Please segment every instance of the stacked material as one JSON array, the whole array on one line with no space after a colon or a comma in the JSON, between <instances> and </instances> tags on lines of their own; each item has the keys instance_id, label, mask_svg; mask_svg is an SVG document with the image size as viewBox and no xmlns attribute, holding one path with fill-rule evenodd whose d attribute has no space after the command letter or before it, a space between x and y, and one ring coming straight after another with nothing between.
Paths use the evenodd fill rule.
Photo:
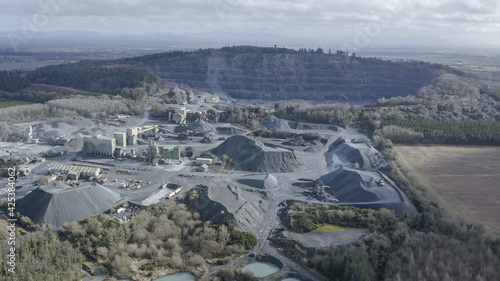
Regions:
<instances>
[{"instance_id":1,"label":"stacked material","mask_svg":"<svg viewBox=\"0 0 500 281\"><path fill-rule=\"evenodd\" d=\"M175 131L178 132L194 131L201 132L216 132L216 129L209 123L205 121L201 120L198 120L186 126L180 126L176 127Z\"/></svg>"},{"instance_id":2,"label":"stacked material","mask_svg":"<svg viewBox=\"0 0 500 281\"><path fill-rule=\"evenodd\" d=\"M250 175L246 176L243 178L238 180L238 182L246 185L249 186L261 189L272 189L277 187L278 185L278 181L274 175L270 174L258 174L256 175Z\"/></svg>"},{"instance_id":3,"label":"stacked material","mask_svg":"<svg viewBox=\"0 0 500 281\"><path fill-rule=\"evenodd\" d=\"M274 119L264 124L263 126L269 130L274 131L288 131L291 129L289 125L288 121L278 118L274 118Z\"/></svg>"},{"instance_id":4,"label":"stacked material","mask_svg":"<svg viewBox=\"0 0 500 281\"><path fill-rule=\"evenodd\" d=\"M44 225L51 225L56 228L60 228L63 223L82 220L95 215L100 214L114 206L120 199L119 194L105 187L98 184L92 185L88 183L76 188L71 188L59 181L48 186L41 187L35 190L18 201L18 209L22 215L29 217L35 222Z\"/></svg>"},{"instance_id":5,"label":"stacked material","mask_svg":"<svg viewBox=\"0 0 500 281\"><path fill-rule=\"evenodd\" d=\"M337 198L341 202L371 202L380 200L377 190L381 189L377 184L378 178L374 178L369 172L360 171L342 168L327 174L321 177L322 182L330 187L329 192Z\"/></svg>"},{"instance_id":6,"label":"stacked material","mask_svg":"<svg viewBox=\"0 0 500 281\"><path fill-rule=\"evenodd\" d=\"M284 149L278 147L274 148L264 145L261 141L256 141L245 136L236 135L229 138L212 151L213 154L220 156L226 155L233 159L238 164L238 168L242 170L267 173L278 173L295 172L304 168L303 161L292 151Z\"/></svg>"}]
</instances>

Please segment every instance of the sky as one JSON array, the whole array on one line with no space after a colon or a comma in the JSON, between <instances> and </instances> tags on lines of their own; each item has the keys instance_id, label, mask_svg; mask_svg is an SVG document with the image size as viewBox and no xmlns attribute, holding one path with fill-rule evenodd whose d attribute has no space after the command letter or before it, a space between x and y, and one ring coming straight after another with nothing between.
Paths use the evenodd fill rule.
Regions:
<instances>
[{"instance_id":1,"label":"sky","mask_svg":"<svg viewBox=\"0 0 500 281\"><path fill-rule=\"evenodd\" d=\"M182 0L175 1L161 0L0 0L0 31L16 31L18 36L35 36L39 32L59 30L85 30L113 34L137 34L156 33L229 34L262 33L277 34L296 38L338 42L346 48L361 49L373 45L396 44L426 44L441 43L463 45L487 45L500 46L500 1L496 0L366 0L362 1L340 0Z\"/></svg>"}]
</instances>

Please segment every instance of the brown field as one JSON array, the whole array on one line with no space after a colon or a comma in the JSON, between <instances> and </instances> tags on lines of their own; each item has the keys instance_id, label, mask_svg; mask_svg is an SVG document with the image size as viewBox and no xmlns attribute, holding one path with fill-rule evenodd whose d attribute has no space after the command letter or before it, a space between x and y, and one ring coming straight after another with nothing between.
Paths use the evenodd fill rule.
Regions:
<instances>
[{"instance_id":1,"label":"brown field","mask_svg":"<svg viewBox=\"0 0 500 281\"><path fill-rule=\"evenodd\" d=\"M403 146L397 145L396 150L421 185L428 187L438 202L447 212L450 217L483 224L488 231L500 233L500 147L470 146Z\"/></svg>"}]
</instances>

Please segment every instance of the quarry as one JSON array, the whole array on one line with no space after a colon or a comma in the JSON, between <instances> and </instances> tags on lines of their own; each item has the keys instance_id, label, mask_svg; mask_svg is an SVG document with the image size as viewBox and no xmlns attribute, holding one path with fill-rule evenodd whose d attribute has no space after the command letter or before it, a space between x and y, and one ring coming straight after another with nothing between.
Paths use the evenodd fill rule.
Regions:
<instances>
[{"instance_id":1,"label":"quarry","mask_svg":"<svg viewBox=\"0 0 500 281\"><path fill-rule=\"evenodd\" d=\"M19 175L16 190L19 212L42 226L58 229L65 223L82 220L98 214L107 214L118 221L123 222L133 219L134 214L155 204L163 205L174 199L185 204L200 214L201 219L219 223L230 220L240 229L253 233L258 239L259 243L250 256L230 264L212 268L213 272L229 267L242 266L259 257L272 257L281 269L269 276L280 278L292 276L305 280L318 280L315 276L298 266L272 245L269 240L274 230L284 227L279 214L286 214L289 207L295 203L319 205L344 205L375 209L387 208L398 214L416 214L416 209L397 185L385 175L390 169L386 160L372 145L366 133L362 129L300 122L275 118L259 125L269 131L284 131L294 133L300 137L284 139L255 137L250 130L228 123L217 123L201 117L192 122L186 120L186 112L196 112L213 106L204 102L206 95L201 95L198 104L190 104L176 111L176 117L168 121L150 118L148 113L123 117L119 125L83 118L65 122L26 124L26 141L17 143L0 142L1 156L6 162L8 157L22 157L24 161L19 170L30 172ZM367 234L366 230L349 230L347 238L333 234L313 235L290 233L292 237L303 240L308 247L315 248L355 241L359 237ZM300 136L311 132L319 135L320 139L306 141ZM6 200L6 193L0 193L1 199ZM3 186L7 182L3 177L0 182Z\"/></svg>"}]
</instances>

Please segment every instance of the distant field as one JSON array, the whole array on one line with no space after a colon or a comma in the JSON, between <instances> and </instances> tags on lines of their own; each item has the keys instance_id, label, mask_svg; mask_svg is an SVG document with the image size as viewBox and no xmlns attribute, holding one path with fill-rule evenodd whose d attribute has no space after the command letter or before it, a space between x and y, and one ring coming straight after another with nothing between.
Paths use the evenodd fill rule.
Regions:
<instances>
[{"instance_id":1,"label":"distant field","mask_svg":"<svg viewBox=\"0 0 500 281\"><path fill-rule=\"evenodd\" d=\"M403 146L397 145L396 150L406 163L411 171L417 177L421 184L429 188L430 192L436 197L438 202L452 218L461 218L483 224L489 231L500 233L500 147L458 146Z\"/></svg>"},{"instance_id":2,"label":"distant field","mask_svg":"<svg viewBox=\"0 0 500 281\"><path fill-rule=\"evenodd\" d=\"M33 70L40 67L51 65L55 65L60 64L65 62L60 62L48 61L50 62L44 61L29 61L27 62L6 62L0 63L0 71L4 70L8 71L15 70Z\"/></svg>"},{"instance_id":3,"label":"distant field","mask_svg":"<svg viewBox=\"0 0 500 281\"><path fill-rule=\"evenodd\" d=\"M23 105L33 104L33 102L25 101L14 100L12 101L5 101L1 102L0 100L0 109L5 108L16 106Z\"/></svg>"}]
</instances>

